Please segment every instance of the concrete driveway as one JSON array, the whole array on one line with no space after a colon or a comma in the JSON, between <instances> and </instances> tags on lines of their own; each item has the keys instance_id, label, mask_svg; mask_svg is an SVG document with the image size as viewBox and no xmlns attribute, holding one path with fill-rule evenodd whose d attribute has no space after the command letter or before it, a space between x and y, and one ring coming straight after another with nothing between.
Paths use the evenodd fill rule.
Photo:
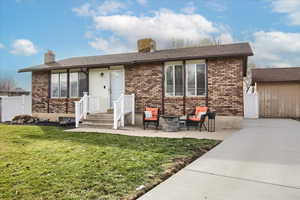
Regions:
<instances>
[{"instance_id":1,"label":"concrete driveway","mask_svg":"<svg viewBox=\"0 0 300 200\"><path fill-rule=\"evenodd\" d=\"M258 120L245 120L244 128L231 136L211 151L206 154L141 197L140 200L244 200L300 200L300 122L292 120L270 119L260 119Z\"/></svg>"}]
</instances>

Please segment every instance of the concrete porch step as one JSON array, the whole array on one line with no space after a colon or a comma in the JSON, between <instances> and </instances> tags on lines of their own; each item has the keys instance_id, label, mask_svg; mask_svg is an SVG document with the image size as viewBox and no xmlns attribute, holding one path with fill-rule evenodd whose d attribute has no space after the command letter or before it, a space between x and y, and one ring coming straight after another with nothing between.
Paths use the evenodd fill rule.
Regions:
<instances>
[{"instance_id":1,"label":"concrete porch step","mask_svg":"<svg viewBox=\"0 0 300 200\"><path fill-rule=\"evenodd\" d=\"M98 122L84 121L78 126L81 128L101 128L112 129L113 125L113 123L108 123Z\"/></svg>"},{"instance_id":2,"label":"concrete porch step","mask_svg":"<svg viewBox=\"0 0 300 200\"><path fill-rule=\"evenodd\" d=\"M94 118L109 118L113 119L113 114L105 113L98 113L94 114L88 114L87 117Z\"/></svg>"},{"instance_id":3,"label":"concrete porch step","mask_svg":"<svg viewBox=\"0 0 300 200\"><path fill-rule=\"evenodd\" d=\"M85 120L82 121L85 122L89 122L96 123L100 123L113 124L113 119L107 118L89 118L89 117Z\"/></svg>"}]
</instances>

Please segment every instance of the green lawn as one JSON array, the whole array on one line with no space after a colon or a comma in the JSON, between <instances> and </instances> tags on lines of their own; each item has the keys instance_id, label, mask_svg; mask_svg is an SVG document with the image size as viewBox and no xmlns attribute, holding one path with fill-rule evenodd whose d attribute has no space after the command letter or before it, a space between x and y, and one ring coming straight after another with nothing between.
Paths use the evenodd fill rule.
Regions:
<instances>
[{"instance_id":1,"label":"green lawn","mask_svg":"<svg viewBox=\"0 0 300 200\"><path fill-rule=\"evenodd\" d=\"M159 182L165 173L175 166L177 161L183 159L190 159L193 157L198 156L218 143L218 141L210 140L153 138L139 137L94 133L77 133L63 132L63 129L54 127L36 126L13 126L0 124L0 199L117 199L125 199L133 196L137 194L136 188L141 185L150 186Z\"/></svg>"}]
</instances>

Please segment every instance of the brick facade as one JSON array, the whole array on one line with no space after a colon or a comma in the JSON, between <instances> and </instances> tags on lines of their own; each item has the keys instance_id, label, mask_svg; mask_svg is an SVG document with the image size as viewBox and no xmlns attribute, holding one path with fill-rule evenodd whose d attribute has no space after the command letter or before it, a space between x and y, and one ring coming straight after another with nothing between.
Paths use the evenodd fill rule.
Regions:
<instances>
[{"instance_id":1,"label":"brick facade","mask_svg":"<svg viewBox=\"0 0 300 200\"><path fill-rule=\"evenodd\" d=\"M32 72L32 112L35 113L47 113L48 111L48 92L49 72Z\"/></svg>"},{"instance_id":2,"label":"brick facade","mask_svg":"<svg viewBox=\"0 0 300 200\"><path fill-rule=\"evenodd\" d=\"M153 107L157 107L161 109L162 101L162 68L163 64L159 64L155 63L156 64L152 64L134 65L125 67L125 93L130 94L134 93L136 96L136 112L142 112L145 106Z\"/></svg>"},{"instance_id":3,"label":"brick facade","mask_svg":"<svg viewBox=\"0 0 300 200\"><path fill-rule=\"evenodd\" d=\"M125 93L130 94L134 93L136 96L136 112L142 112L146 106L153 107L158 107L166 113L164 114L171 114L182 115L185 108L185 113L189 113L197 106L206 106L206 97L185 97L185 107L183 97L163 97L163 63L152 63L150 64L140 64L125 66ZM208 68L208 106L217 111L218 115L231 116L243 116L243 79L242 68L243 58L216 58L207 60ZM74 101L79 99L69 99L65 98L57 99L48 99L49 81L49 72L32 72L32 104L33 113L74 113ZM161 108L163 104L165 108Z\"/></svg>"},{"instance_id":4,"label":"brick facade","mask_svg":"<svg viewBox=\"0 0 300 200\"><path fill-rule=\"evenodd\" d=\"M214 59L210 59L207 61L208 65L208 103L209 107L215 109L219 115L230 116L243 116L244 113L243 108L243 64L242 66L243 61L242 58L218 58Z\"/></svg>"},{"instance_id":5,"label":"brick facade","mask_svg":"<svg viewBox=\"0 0 300 200\"><path fill-rule=\"evenodd\" d=\"M50 76L49 72L33 72L32 75L32 112L35 113L73 113L75 112L74 101L80 100L77 98L48 98L50 86L49 88L49 76Z\"/></svg>"},{"instance_id":6,"label":"brick facade","mask_svg":"<svg viewBox=\"0 0 300 200\"><path fill-rule=\"evenodd\" d=\"M145 64L139 65L129 66L125 68L125 91L128 95L132 93L136 94L136 112L142 112L145 106L152 106L161 108L164 104L164 113L172 115L182 115L185 107L185 113L191 113L196 106L206 106L206 97L185 97L185 106L184 105L184 97L163 97L162 92L162 64ZM207 60L208 68L208 106L217 111L218 115L231 116L243 116L243 89L242 58L216 58Z\"/></svg>"}]
</instances>

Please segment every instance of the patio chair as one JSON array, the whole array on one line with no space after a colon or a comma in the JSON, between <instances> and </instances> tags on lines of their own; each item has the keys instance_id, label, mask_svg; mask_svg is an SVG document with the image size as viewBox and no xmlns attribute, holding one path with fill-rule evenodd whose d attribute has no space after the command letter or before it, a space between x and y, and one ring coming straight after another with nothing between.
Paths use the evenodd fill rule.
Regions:
<instances>
[{"instance_id":1,"label":"patio chair","mask_svg":"<svg viewBox=\"0 0 300 200\"><path fill-rule=\"evenodd\" d=\"M144 111L143 114L143 123L144 131L147 127L148 129L149 124L151 124L155 125L156 129L158 129L159 124L160 112L159 108L154 108L146 107ZM148 111L148 114L150 114L150 116L146 116L146 112L145 111Z\"/></svg>"},{"instance_id":2,"label":"patio chair","mask_svg":"<svg viewBox=\"0 0 300 200\"><path fill-rule=\"evenodd\" d=\"M193 113L187 115L187 119L186 124L188 131L191 126L192 126L197 128L198 126L200 131L201 131L202 127L206 130L207 130L207 127L205 125L205 120L207 115L208 109L208 107L198 106L197 106Z\"/></svg>"}]
</instances>

